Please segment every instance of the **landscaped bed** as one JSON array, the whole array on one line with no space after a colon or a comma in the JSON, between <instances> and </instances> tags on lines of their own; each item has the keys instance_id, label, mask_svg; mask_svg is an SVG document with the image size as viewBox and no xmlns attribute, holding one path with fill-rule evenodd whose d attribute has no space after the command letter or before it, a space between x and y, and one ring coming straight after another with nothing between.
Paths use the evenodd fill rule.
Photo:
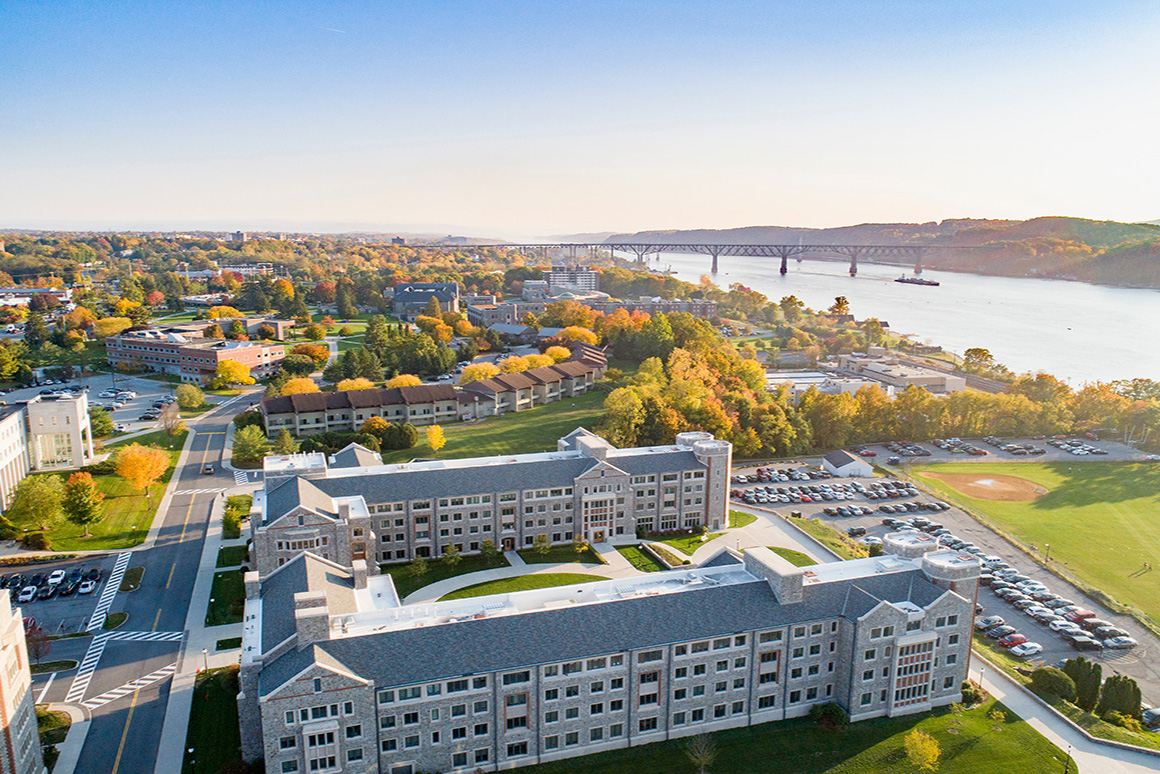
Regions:
<instances>
[{"instance_id":1,"label":"landscaped bed","mask_svg":"<svg viewBox=\"0 0 1160 774\"><path fill-rule=\"evenodd\" d=\"M554 545L542 552L534 548L518 550L518 554L524 562L529 564L550 563L572 563L595 564L607 564L591 546L585 546L581 552L577 553L573 545Z\"/></svg>"},{"instance_id":2,"label":"landscaped bed","mask_svg":"<svg viewBox=\"0 0 1160 774\"><path fill-rule=\"evenodd\" d=\"M238 546L226 546L219 549L216 564L218 568L242 566L248 559L248 548L244 545Z\"/></svg>"},{"instance_id":3,"label":"landscaped bed","mask_svg":"<svg viewBox=\"0 0 1160 774\"><path fill-rule=\"evenodd\" d=\"M242 571L240 569L216 572L213 579L211 594L205 621L205 626L216 626L241 622L243 618L245 591Z\"/></svg>"},{"instance_id":4,"label":"landscaped bed","mask_svg":"<svg viewBox=\"0 0 1160 774\"><path fill-rule=\"evenodd\" d=\"M692 534L668 537L649 535L651 541L663 543L689 556L693 555L702 545L711 541L725 533L713 533L703 534L698 531Z\"/></svg>"},{"instance_id":5,"label":"landscaped bed","mask_svg":"<svg viewBox=\"0 0 1160 774\"><path fill-rule=\"evenodd\" d=\"M452 564L444 560L427 560L425 564L426 570L422 575L415 575L415 562L410 562L398 564L382 565L381 571L391 575L400 601L424 586L444 580L473 572L510 566L508 561L502 554L498 554L490 564L487 558L479 554L461 555L459 562Z\"/></svg>"},{"instance_id":6,"label":"landscaped bed","mask_svg":"<svg viewBox=\"0 0 1160 774\"><path fill-rule=\"evenodd\" d=\"M636 569L643 572L663 571L668 569L651 555L637 546L617 546L616 550L626 558L632 565Z\"/></svg>"},{"instance_id":7,"label":"landscaped bed","mask_svg":"<svg viewBox=\"0 0 1160 774\"><path fill-rule=\"evenodd\" d=\"M481 596L586 583L609 579L602 576L574 573L545 573L518 576L475 584L450 593L441 597L439 601L468 598Z\"/></svg>"}]
</instances>

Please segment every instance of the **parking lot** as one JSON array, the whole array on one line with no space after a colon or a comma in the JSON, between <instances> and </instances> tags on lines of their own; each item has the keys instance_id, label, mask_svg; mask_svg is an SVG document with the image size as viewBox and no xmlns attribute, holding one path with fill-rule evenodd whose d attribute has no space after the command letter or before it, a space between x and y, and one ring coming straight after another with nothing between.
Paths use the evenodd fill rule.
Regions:
<instances>
[{"instance_id":1,"label":"parking lot","mask_svg":"<svg viewBox=\"0 0 1160 774\"><path fill-rule=\"evenodd\" d=\"M101 596L115 561L115 555L108 555L3 568L0 578L8 589L13 605L19 604L26 619L31 617L46 634L66 634L81 631L85 628ZM81 593L80 585L69 591L69 574L96 577L99 570L99 577L85 593ZM18 602L20 592L34 586L39 590L55 587L52 592L44 592L30 601ZM56 571L63 573L64 581L50 585L47 579Z\"/></svg>"},{"instance_id":2,"label":"parking lot","mask_svg":"<svg viewBox=\"0 0 1160 774\"><path fill-rule=\"evenodd\" d=\"M12 390L3 395L0 399L9 404L20 401L27 401L37 395L70 387L79 389L89 387L87 394L90 406L97 405L108 409L115 425L123 427L122 432L133 432L155 428L157 420L143 420L139 418L152 408L154 402L173 396L174 385L142 377L130 377L122 375L102 374L50 384L43 382L35 386ZM135 392L135 397L130 398L120 407L112 407L113 398L101 398L99 394L111 390Z\"/></svg>"},{"instance_id":3,"label":"parking lot","mask_svg":"<svg viewBox=\"0 0 1160 774\"><path fill-rule=\"evenodd\" d=\"M887 444L868 444L851 448L852 452L863 456L873 463L883 465L894 465L908 461L925 462L948 462L991 461L1014 462L1025 461L1048 462L1072 462L1086 459L1107 461L1146 460L1149 455L1117 442L1072 436L1008 438L969 439L947 438L920 443L908 442L894 442Z\"/></svg>"},{"instance_id":4,"label":"parking lot","mask_svg":"<svg viewBox=\"0 0 1160 774\"><path fill-rule=\"evenodd\" d=\"M1040 583L1048 592L1072 603L1136 640L1139 645L1125 649L1103 648L1079 651L1049 626L1051 619L1040 621L1014 607L1013 602L1002 601L989 586L981 586L977 600L982 607L981 617L999 615L1029 641L1042 645L1042 651L1028 656L1029 664L1053 664L1081 653L1102 663L1105 675L1120 673L1135 678L1148 704L1160 702L1160 666L1148 657L1155 647L1155 637L1130 617L1111 613L1068 583L1027 558L1024 553L962 511L903 481L892 487L883 486L894 478L836 478L827 476L810 479L731 483L731 491L752 492L770 487L780 496L776 502L755 503L755 507L769 509L785 515L797 510L806 518L817 518L846 533L853 531L864 544L871 545L898 527L883 523L886 519L902 522L918 517L937 524L945 543L992 559L993 566L1005 565L1023 580ZM785 463L771 467L774 472L800 471L804 465ZM757 475L757 468L734 469L735 475ZM944 453L947 461L963 459L965 455ZM802 487L808 487L809 502L803 502ZM1072 461L1075 457L1052 447L1048 447ZM824 493L827 485L832 499L813 496ZM896 494L882 498L883 489ZM746 499L734 497L733 503L745 503ZM1112 453L1094 459L1113 459ZM1045 460L1047 453L1029 459ZM934 450L923 461L934 459ZM785 489L786 503L778 489ZM842 507L848 515L839 515Z\"/></svg>"}]
</instances>

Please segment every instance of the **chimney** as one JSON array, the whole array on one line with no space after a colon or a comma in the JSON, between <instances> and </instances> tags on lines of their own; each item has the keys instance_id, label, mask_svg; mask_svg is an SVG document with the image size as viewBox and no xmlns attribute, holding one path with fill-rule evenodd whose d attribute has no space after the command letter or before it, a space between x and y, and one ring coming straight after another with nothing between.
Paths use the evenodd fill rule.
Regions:
<instances>
[{"instance_id":1,"label":"chimney","mask_svg":"<svg viewBox=\"0 0 1160 774\"><path fill-rule=\"evenodd\" d=\"M320 641L329 640L329 615L327 605L326 595L324 591L307 591L294 594L296 628L297 632L297 644L299 649Z\"/></svg>"},{"instance_id":2,"label":"chimney","mask_svg":"<svg viewBox=\"0 0 1160 774\"><path fill-rule=\"evenodd\" d=\"M357 559L352 561L352 577L355 590L367 588L368 571L367 562L363 559Z\"/></svg>"},{"instance_id":3,"label":"chimney","mask_svg":"<svg viewBox=\"0 0 1160 774\"><path fill-rule=\"evenodd\" d=\"M245 596L246 600L255 600L259 598L260 594L260 584L259 580L260 576L257 571L251 571L244 574Z\"/></svg>"}]
</instances>

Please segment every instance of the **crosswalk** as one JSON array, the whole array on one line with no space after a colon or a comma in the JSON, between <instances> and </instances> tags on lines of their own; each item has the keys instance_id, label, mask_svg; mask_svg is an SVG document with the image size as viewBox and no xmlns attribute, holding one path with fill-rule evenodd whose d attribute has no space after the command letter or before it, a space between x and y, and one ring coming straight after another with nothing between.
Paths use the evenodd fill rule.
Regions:
<instances>
[{"instance_id":1,"label":"crosswalk","mask_svg":"<svg viewBox=\"0 0 1160 774\"><path fill-rule=\"evenodd\" d=\"M181 490L175 491L173 496L205 494L210 493L217 494L225 489L222 487L216 487L212 488L204 488Z\"/></svg>"},{"instance_id":2,"label":"crosswalk","mask_svg":"<svg viewBox=\"0 0 1160 774\"><path fill-rule=\"evenodd\" d=\"M118 555L113 570L105 584L100 597L86 628L90 631L97 629L103 625L109 608L118 592L119 588L132 554L127 552Z\"/></svg>"},{"instance_id":3,"label":"crosswalk","mask_svg":"<svg viewBox=\"0 0 1160 774\"><path fill-rule=\"evenodd\" d=\"M181 631L171 632L123 632L115 631L110 633L109 639L117 641L160 642L180 642L184 637L185 633Z\"/></svg>"},{"instance_id":4,"label":"crosswalk","mask_svg":"<svg viewBox=\"0 0 1160 774\"><path fill-rule=\"evenodd\" d=\"M171 676L175 673L177 666L176 662L143 677L125 684L117 688L82 702L82 705L91 711L140 689Z\"/></svg>"},{"instance_id":5,"label":"crosswalk","mask_svg":"<svg viewBox=\"0 0 1160 774\"><path fill-rule=\"evenodd\" d=\"M112 631L95 635L84 657L78 667L65 699L65 703L78 703L83 699L105 649L110 641L157 642L180 642L185 636L185 632L128 632ZM166 675L156 676L164 670L159 671L89 701L103 700L94 706L100 706L124 694L109 695L142 681L153 682ZM174 665L164 668L170 670L167 674L172 674ZM84 705L88 707L90 702L86 701ZM127 693L137 688L130 688Z\"/></svg>"},{"instance_id":6,"label":"crosswalk","mask_svg":"<svg viewBox=\"0 0 1160 774\"><path fill-rule=\"evenodd\" d=\"M78 668L65 699L65 703L76 703L82 699L91 681L97 665L112 633L102 633L94 636L87 651Z\"/></svg>"},{"instance_id":7,"label":"crosswalk","mask_svg":"<svg viewBox=\"0 0 1160 774\"><path fill-rule=\"evenodd\" d=\"M241 486L249 483L248 475L246 471L234 470L235 485Z\"/></svg>"}]
</instances>

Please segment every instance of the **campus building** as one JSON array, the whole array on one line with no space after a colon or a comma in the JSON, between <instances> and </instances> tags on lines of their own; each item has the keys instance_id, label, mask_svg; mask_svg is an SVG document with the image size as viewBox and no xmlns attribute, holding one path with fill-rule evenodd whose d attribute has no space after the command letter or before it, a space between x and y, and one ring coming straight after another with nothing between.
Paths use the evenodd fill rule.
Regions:
<instances>
[{"instance_id":1,"label":"campus building","mask_svg":"<svg viewBox=\"0 0 1160 774\"><path fill-rule=\"evenodd\" d=\"M439 303L441 312L460 312L459 289L457 283L402 283L395 286L393 293L393 311L400 319L412 322L419 316L424 315L432 297Z\"/></svg>"},{"instance_id":2,"label":"campus building","mask_svg":"<svg viewBox=\"0 0 1160 774\"><path fill-rule=\"evenodd\" d=\"M838 355L838 368L846 373L872 380L881 384L893 387L900 391L912 385L922 387L933 394L942 395L964 391L966 387L965 377L908 363L894 356L887 355L882 348L871 347L867 354L856 353Z\"/></svg>"},{"instance_id":3,"label":"campus building","mask_svg":"<svg viewBox=\"0 0 1160 774\"><path fill-rule=\"evenodd\" d=\"M342 771L346 774L495 771L806 715L813 706L833 701L855 720L914 713L958 702L967 672L979 563L972 555L941 550L927 535L894 535L884 540L885 556L800 568L761 546L739 554L726 547L699 566L630 578L450 601L407 605L399 603L390 575L372 575L362 559L345 565L303 552L265 577L248 572L238 704L244 758L264 757L268 772Z\"/></svg>"},{"instance_id":4,"label":"campus building","mask_svg":"<svg viewBox=\"0 0 1160 774\"><path fill-rule=\"evenodd\" d=\"M37 396L28 401L0 407L0 508L6 509L10 506L16 485L32 471L47 471L79 468L93 462L94 451L87 396L83 393Z\"/></svg>"},{"instance_id":5,"label":"campus building","mask_svg":"<svg viewBox=\"0 0 1160 774\"><path fill-rule=\"evenodd\" d=\"M23 620L20 609L11 605L10 590L0 590L0 774L43 774L46 770L43 762L31 684L31 676Z\"/></svg>"},{"instance_id":6,"label":"campus building","mask_svg":"<svg viewBox=\"0 0 1160 774\"><path fill-rule=\"evenodd\" d=\"M246 365L254 377L261 378L271 375L285 355L284 345L271 343L194 338L178 333L168 333L154 329L128 331L106 338L108 360L111 365L146 369L161 373L178 375L183 382L206 382L214 377L219 363L225 360L232 360Z\"/></svg>"},{"instance_id":7,"label":"campus building","mask_svg":"<svg viewBox=\"0 0 1160 774\"><path fill-rule=\"evenodd\" d=\"M264 463L265 487L254 495L251 523L255 569L265 576L306 550L349 567L352 560L364 559L371 563L404 561L419 557L439 557L453 544L462 553L478 553L485 540L505 551L533 546L539 535L553 544L570 543L575 536L596 544L645 531L699 528L719 529L725 524L732 445L701 432L681 433L673 445L618 449L581 427L557 442L557 452L400 463L332 466L322 454L267 456Z\"/></svg>"}]
</instances>

